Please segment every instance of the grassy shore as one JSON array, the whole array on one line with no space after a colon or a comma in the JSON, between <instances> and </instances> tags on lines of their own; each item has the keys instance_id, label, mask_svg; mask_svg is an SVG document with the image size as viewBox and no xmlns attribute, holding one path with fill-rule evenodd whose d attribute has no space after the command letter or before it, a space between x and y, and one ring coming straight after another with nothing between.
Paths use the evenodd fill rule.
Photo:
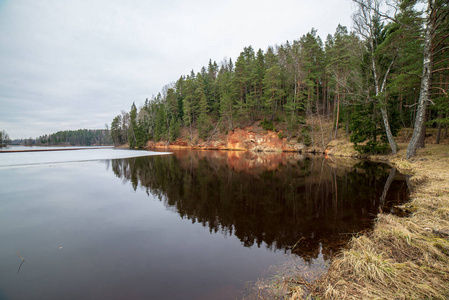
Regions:
<instances>
[{"instance_id":1,"label":"grassy shore","mask_svg":"<svg viewBox=\"0 0 449 300\"><path fill-rule=\"evenodd\" d=\"M328 273L311 285L297 285L291 289L292 299L449 299L449 145L430 145L418 150L417 156L409 161L405 159L406 144L402 144L398 154L387 156L373 156L369 159L391 163L401 172L412 174L411 181L413 188L410 201L402 206L409 214L406 218L379 213L374 230L370 233L353 238L348 248L340 253L332 262ZM338 148L334 150L333 155L339 155Z\"/></svg>"}]
</instances>

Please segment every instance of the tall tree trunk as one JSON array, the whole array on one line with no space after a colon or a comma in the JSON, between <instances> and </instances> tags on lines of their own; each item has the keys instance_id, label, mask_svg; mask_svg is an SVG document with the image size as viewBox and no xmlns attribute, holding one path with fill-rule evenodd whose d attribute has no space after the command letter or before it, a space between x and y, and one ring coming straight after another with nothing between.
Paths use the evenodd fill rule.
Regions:
<instances>
[{"instance_id":1,"label":"tall tree trunk","mask_svg":"<svg viewBox=\"0 0 449 300\"><path fill-rule=\"evenodd\" d=\"M333 138L337 139L338 131L339 120L340 106L340 98L339 100L340 96L338 90L337 93L337 109L335 125L335 137Z\"/></svg>"},{"instance_id":2,"label":"tall tree trunk","mask_svg":"<svg viewBox=\"0 0 449 300\"><path fill-rule=\"evenodd\" d=\"M378 47L377 40L376 26L374 22L375 18L380 16L380 1L378 0L370 1L366 0L354 0L359 6L359 16L355 18L356 28L365 38L369 44L370 56L375 92L376 98L384 98L381 102L381 110L386 136L387 134L388 141L393 154L397 153L397 145L391 130L389 123L387 112L386 96L382 95L386 92L387 81L390 72L396 60L396 52L384 74L379 64L376 52Z\"/></svg>"},{"instance_id":3,"label":"tall tree trunk","mask_svg":"<svg viewBox=\"0 0 449 300\"><path fill-rule=\"evenodd\" d=\"M318 117L319 115L319 81L317 78L316 83L317 87L316 88L316 107L317 105L316 110Z\"/></svg>"},{"instance_id":4,"label":"tall tree trunk","mask_svg":"<svg viewBox=\"0 0 449 300\"><path fill-rule=\"evenodd\" d=\"M425 119L424 117L424 122L422 126L422 132L419 139L418 144L418 148L425 148L425 141L426 131L427 127L425 122L428 120L427 113Z\"/></svg>"},{"instance_id":5,"label":"tall tree trunk","mask_svg":"<svg viewBox=\"0 0 449 300\"><path fill-rule=\"evenodd\" d=\"M345 135L347 139L349 136L349 108L346 112L346 118L345 131ZM343 103L347 105L346 100L346 93L344 93L343 96Z\"/></svg>"},{"instance_id":6,"label":"tall tree trunk","mask_svg":"<svg viewBox=\"0 0 449 300\"><path fill-rule=\"evenodd\" d=\"M349 111L347 111L346 116L346 123L345 128L346 126L345 130L346 138L350 137L349 136Z\"/></svg>"},{"instance_id":7,"label":"tall tree trunk","mask_svg":"<svg viewBox=\"0 0 449 300\"><path fill-rule=\"evenodd\" d=\"M330 92L329 90L330 88L328 83L327 88L326 98L327 102L327 122L329 122L330 117L331 105L330 96Z\"/></svg>"},{"instance_id":8,"label":"tall tree trunk","mask_svg":"<svg viewBox=\"0 0 449 300\"><path fill-rule=\"evenodd\" d=\"M318 119L320 124L321 136L322 146L322 150L324 151L326 147L325 148L324 137L323 128L321 120L321 116L318 116Z\"/></svg>"},{"instance_id":9,"label":"tall tree trunk","mask_svg":"<svg viewBox=\"0 0 449 300\"><path fill-rule=\"evenodd\" d=\"M429 99L429 92L432 69L432 55L431 51L432 41L432 36L434 29L434 25L433 20L435 12L435 0L428 0L427 16L424 40L423 59L423 71L421 81L419 100L414 126L414 130L410 141L407 148L406 157L407 159L416 156L416 152L419 146L420 139L424 133L423 129L426 112L427 103Z\"/></svg>"},{"instance_id":10,"label":"tall tree trunk","mask_svg":"<svg viewBox=\"0 0 449 300\"><path fill-rule=\"evenodd\" d=\"M386 135L387 133L387 138L391 148L393 154L396 154L397 152L397 144L393 135L389 124L387 112L385 108L381 108L381 112L383 121L385 127Z\"/></svg>"},{"instance_id":11,"label":"tall tree trunk","mask_svg":"<svg viewBox=\"0 0 449 300\"><path fill-rule=\"evenodd\" d=\"M389 118L388 120L386 97L384 101L381 105L383 105L380 109L388 141L393 154L397 154L397 144L391 130L389 123ZM374 51L372 51L372 57L373 73L375 81L376 96L378 96L385 91L386 88L387 78L391 69L393 66L395 59L392 60L384 76L383 81L380 87L379 86L376 64L374 58ZM374 45L371 39L372 49L374 49Z\"/></svg>"},{"instance_id":12,"label":"tall tree trunk","mask_svg":"<svg viewBox=\"0 0 449 300\"><path fill-rule=\"evenodd\" d=\"M311 138L312 146L314 149L315 152L314 134L314 126L315 128L314 122L313 111L311 107L311 116L312 124L311 129L312 127L311 134Z\"/></svg>"},{"instance_id":13,"label":"tall tree trunk","mask_svg":"<svg viewBox=\"0 0 449 300\"><path fill-rule=\"evenodd\" d=\"M441 123L438 123L437 134L436 140L436 144L439 144L440 143L441 131ZM442 114L441 113L438 116L439 121L442 117Z\"/></svg>"},{"instance_id":14,"label":"tall tree trunk","mask_svg":"<svg viewBox=\"0 0 449 300\"><path fill-rule=\"evenodd\" d=\"M326 112L326 89L327 81L326 79L323 83L322 92L322 103L323 117L325 116Z\"/></svg>"}]
</instances>

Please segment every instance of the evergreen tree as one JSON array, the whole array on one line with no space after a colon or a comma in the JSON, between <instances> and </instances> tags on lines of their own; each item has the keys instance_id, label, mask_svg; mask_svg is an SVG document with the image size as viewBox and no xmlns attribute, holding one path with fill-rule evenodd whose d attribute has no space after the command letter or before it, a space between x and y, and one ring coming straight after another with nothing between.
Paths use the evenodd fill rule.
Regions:
<instances>
[{"instance_id":1,"label":"evergreen tree","mask_svg":"<svg viewBox=\"0 0 449 300\"><path fill-rule=\"evenodd\" d=\"M319 104L319 99L320 95L319 91L324 59L324 55L322 42L315 29L311 29L313 30L300 38L302 66L305 72L305 79L304 81L307 87L307 91L308 107L312 110L315 106L315 111L319 112L320 109Z\"/></svg>"},{"instance_id":2,"label":"evergreen tree","mask_svg":"<svg viewBox=\"0 0 449 300\"><path fill-rule=\"evenodd\" d=\"M218 129L224 132L248 125L262 119L261 126L267 129L279 128L290 139L300 135L307 136L313 145L314 134L306 132L318 128L313 122L319 117L320 124L323 117L334 121L332 137L337 137L338 129L344 121L347 135L351 133L359 151L383 151L383 143L388 141L393 152L395 144L394 137L399 119L403 126L414 125L421 140L424 136L425 125L438 127L440 131L448 122L449 102L447 96L449 76L448 67L448 17L449 11L447 1L437 0L427 0L429 7L427 17L422 19L414 0L399 0L395 16L388 16L380 11L379 0L353 0L360 6L355 18L359 23L357 35L339 24L334 35L328 35L324 46L316 30L312 30L298 40L255 52L251 46L245 47L236 60L235 66L231 58L224 60L220 67L212 60L196 74L193 70L186 76L182 76L173 84L165 86L157 96L145 101L145 105L138 110L133 102L130 112L123 112L113 120L111 127L114 143L128 141L131 147L142 147L147 139L173 141L178 137L181 126L187 129L192 140L197 132L199 137L205 139ZM82 141L90 141L90 134L82 133ZM361 139L368 139L368 147L361 147ZM59 135L57 140L66 141L66 135ZM310 126L301 126L306 120L311 122ZM430 110L426 109L428 102L433 104ZM417 141L414 133L413 144Z\"/></svg>"},{"instance_id":3,"label":"evergreen tree","mask_svg":"<svg viewBox=\"0 0 449 300\"><path fill-rule=\"evenodd\" d=\"M10 144L11 142L9 135L5 130L1 130L3 131L0 131L0 146L6 146Z\"/></svg>"},{"instance_id":4,"label":"evergreen tree","mask_svg":"<svg viewBox=\"0 0 449 300\"><path fill-rule=\"evenodd\" d=\"M129 114L130 118L130 121L128 131L128 142L130 147L133 148L137 146L136 132L137 130L137 109L134 102L133 103Z\"/></svg>"},{"instance_id":5,"label":"evergreen tree","mask_svg":"<svg viewBox=\"0 0 449 300\"><path fill-rule=\"evenodd\" d=\"M251 94L250 92L251 99L249 103L249 114L252 121L255 121L259 116L263 106L263 81L265 74L266 70L265 63L265 59L263 51L260 48L257 52L256 57L253 61L251 67L250 75L251 89Z\"/></svg>"},{"instance_id":6,"label":"evergreen tree","mask_svg":"<svg viewBox=\"0 0 449 300\"><path fill-rule=\"evenodd\" d=\"M121 125L122 125L121 115L117 115L113 120L111 124L111 135L114 145L117 146L123 144L123 141L121 133L122 133Z\"/></svg>"},{"instance_id":7,"label":"evergreen tree","mask_svg":"<svg viewBox=\"0 0 449 300\"><path fill-rule=\"evenodd\" d=\"M284 96L284 92L281 86L281 78L280 69L278 65L274 65L266 70L263 82L265 100L264 104L267 112L267 117L272 123L275 119L278 108L279 107L283 96Z\"/></svg>"},{"instance_id":8,"label":"evergreen tree","mask_svg":"<svg viewBox=\"0 0 449 300\"><path fill-rule=\"evenodd\" d=\"M179 135L179 125L178 121L174 118L173 117L170 119L169 136L169 141L175 141L176 139Z\"/></svg>"},{"instance_id":9,"label":"evergreen tree","mask_svg":"<svg viewBox=\"0 0 449 300\"><path fill-rule=\"evenodd\" d=\"M218 75L217 80L219 88L220 102L219 110L220 116L220 120L226 130L234 130L234 102L231 96L232 92L232 65L226 63L222 65L222 66Z\"/></svg>"},{"instance_id":10,"label":"evergreen tree","mask_svg":"<svg viewBox=\"0 0 449 300\"><path fill-rule=\"evenodd\" d=\"M209 114L208 103L206 96L201 85L199 85L196 90L195 92L195 96L198 100L198 109L197 107L198 115L197 125L199 136L200 138L205 139L208 133L211 129L211 125L210 121L211 121Z\"/></svg>"},{"instance_id":11,"label":"evergreen tree","mask_svg":"<svg viewBox=\"0 0 449 300\"><path fill-rule=\"evenodd\" d=\"M251 78L250 69L255 59L254 52L251 46L244 48L237 59L235 65L235 70L233 80L234 94L233 94L235 101L235 110L240 122L243 123L248 120L248 115L251 99Z\"/></svg>"},{"instance_id":12,"label":"evergreen tree","mask_svg":"<svg viewBox=\"0 0 449 300\"><path fill-rule=\"evenodd\" d=\"M186 93L183 99L183 110L184 122L185 126L189 129L190 137L191 141L193 138L193 134L194 126L193 124L196 118L196 101L194 93L195 89L196 91L195 84L195 75L191 73L190 77L186 77L185 89L186 87Z\"/></svg>"}]
</instances>

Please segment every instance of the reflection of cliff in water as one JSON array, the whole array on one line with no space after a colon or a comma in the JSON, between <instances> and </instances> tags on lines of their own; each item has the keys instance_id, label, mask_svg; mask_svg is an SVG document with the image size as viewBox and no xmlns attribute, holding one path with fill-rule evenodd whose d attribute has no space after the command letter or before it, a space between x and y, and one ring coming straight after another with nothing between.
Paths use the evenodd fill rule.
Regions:
<instances>
[{"instance_id":1,"label":"reflection of cliff in water","mask_svg":"<svg viewBox=\"0 0 449 300\"><path fill-rule=\"evenodd\" d=\"M297 243L292 251L307 260L317 257L320 251L327 260L348 241L352 234L371 227L373 218L377 215L381 200L384 204L382 210L389 209L395 203L402 201L406 198L406 186L401 174L395 174L395 180L389 184L389 190L386 197L381 196L391 168L385 165L361 162L349 167L337 168L321 157L304 157L297 154L257 154L244 152L196 151L181 151L169 156L143 157L111 161L114 173L125 181L130 181L135 190L140 184L149 193L156 195L169 208L175 210L180 216L209 227L210 231L237 236L245 246L266 244L268 248L287 250Z\"/></svg>"}]
</instances>

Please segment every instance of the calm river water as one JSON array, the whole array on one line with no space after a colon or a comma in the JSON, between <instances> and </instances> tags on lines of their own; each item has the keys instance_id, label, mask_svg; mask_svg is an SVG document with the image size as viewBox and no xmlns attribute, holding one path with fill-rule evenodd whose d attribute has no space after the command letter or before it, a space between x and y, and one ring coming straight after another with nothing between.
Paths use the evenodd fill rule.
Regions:
<instances>
[{"instance_id":1,"label":"calm river water","mask_svg":"<svg viewBox=\"0 0 449 300\"><path fill-rule=\"evenodd\" d=\"M306 276L312 280L326 269L326 262L347 243L352 234L371 228L378 210L391 211L396 204L405 200L407 191L404 176L393 171L386 165L351 160L337 163L322 157L307 157L296 154L259 154L240 152L200 151L181 151L166 155L119 158L152 154L150 152L102 149L35 153L0 153L0 300L7 299L236 299L245 287L270 274L274 266L294 262L300 270L308 269Z\"/></svg>"}]
</instances>

